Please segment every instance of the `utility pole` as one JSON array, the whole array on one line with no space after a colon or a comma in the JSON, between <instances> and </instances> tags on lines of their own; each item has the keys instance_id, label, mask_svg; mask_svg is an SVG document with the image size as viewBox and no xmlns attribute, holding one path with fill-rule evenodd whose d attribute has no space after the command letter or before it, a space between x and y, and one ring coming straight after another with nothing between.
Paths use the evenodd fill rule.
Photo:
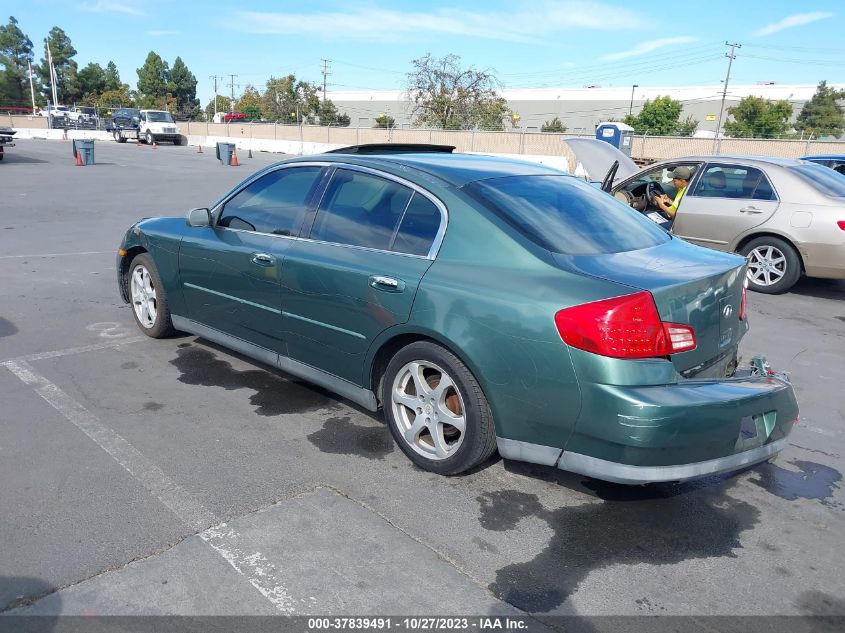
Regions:
<instances>
[{"instance_id":1,"label":"utility pole","mask_svg":"<svg viewBox=\"0 0 845 633\"><path fill-rule=\"evenodd\" d=\"M234 111L235 95L235 85L234 80L238 75L234 74L230 74L231 102L230 107L230 111Z\"/></svg>"},{"instance_id":2,"label":"utility pole","mask_svg":"<svg viewBox=\"0 0 845 633\"><path fill-rule=\"evenodd\" d=\"M218 85L218 79L222 79L225 77L213 75L208 78L213 81L214 85L214 114L216 115L218 111L217 107Z\"/></svg>"},{"instance_id":3,"label":"utility pole","mask_svg":"<svg viewBox=\"0 0 845 633\"><path fill-rule=\"evenodd\" d=\"M736 57L735 50L742 47L740 43L731 43L726 41L725 45L730 47L730 52L725 54L729 61L725 78L719 116L718 120L713 152L714 154L718 155L720 151L721 140L720 136L724 112L724 108L731 70L732 62Z\"/></svg>"},{"instance_id":4,"label":"utility pole","mask_svg":"<svg viewBox=\"0 0 845 633\"><path fill-rule=\"evenodd\" d=\"M331 74L327 65L332 61L328 59L322 59L323 65L322 73L323 77L323 88L322 93L324 103L326 100L327 76Z\"/></svg>"}]
</instances>

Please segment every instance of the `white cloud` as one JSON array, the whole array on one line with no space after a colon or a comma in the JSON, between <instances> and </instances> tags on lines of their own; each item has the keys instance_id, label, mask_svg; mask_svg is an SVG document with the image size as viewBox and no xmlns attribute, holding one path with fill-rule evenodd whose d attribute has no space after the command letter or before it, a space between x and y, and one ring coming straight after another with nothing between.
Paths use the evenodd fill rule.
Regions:
<instances>
[{"instance_id":1,"label":"white cloud","mask_svg":"<svg viewBox=\"0 0 845 633\"><path fill-rule=\"evenodd\" d=\"M600 59L604 61L615 61L632 57L643 55L665 47L692 43L698 41L700 38L689 36L681 36L677 37L665 38L655 40L645 41L628 50L604 55Z\"/></svg>"},{"instance_id":2,"label":"white cloud","mask_svg":"<svg viewBox=\"0 0 845 633\"><path fill-rule=\"evenodd\" d=\"M795 14L784 18L777 22L768 25L754 32L753 36L764 36L773 34L783 30L812 23L821 20L833 17L835 13L818 11L809 13Z\"/></svg>"},{"instance_id":3,"label":"white cloud","mask_svg":"<svg viewBox=\"0 0 845 633\"><path fill-rule=\"evenodd\" d=\"M145 33L150 36L157 37L175 36L180 34L180 31L170 30L152 30Z\"/></svg>"},{"instance_id":4,"label":"white cloud","mask_svg":"<svg viewBox=\"0 0 845 633\"><path fill-rule=\"evenodd\" d=\"M94 13L120 13L133 16L144 16L143 12L137 9L132 6L111 0L97 0L97 3L84 3L80 6L81 10Z\"/></svg>"},{"instance_id":5,"label":"white cloud","mask_svg":"<svg viewBox=\"0 0 845 633\"><path fill-rule=\"evenodd\" d=\"M537 43L546 37L571 29L617 30L638 28L644 23L639 15L625 8L613 7L600 2L577 0L558 2L548 0L529 4L514 4L510 11L475 11L460 9L443 8L425 12L406 12L368 7L356 8L346 11L303 13L265 12L242 11L236 14L226 24L242 31L264 34L307 35L335 39L375 39L385 41L396 41L416 35L453 35L527 43Z\"/></svg>"}]
</instances>

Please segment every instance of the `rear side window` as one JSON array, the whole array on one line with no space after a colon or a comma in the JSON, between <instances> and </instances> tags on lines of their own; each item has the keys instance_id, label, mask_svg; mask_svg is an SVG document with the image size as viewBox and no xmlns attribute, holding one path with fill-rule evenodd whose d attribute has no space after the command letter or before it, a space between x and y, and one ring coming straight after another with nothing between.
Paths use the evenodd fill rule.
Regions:
<instances>
[{"instance_id":1,"label":"rear side window","mask_svg":"<svg viewBox=\"0 0 845 633\"><path fill-rule=\"evenodd\" d=\"M816 164L808 164L788 168L807 183L821 191L825 195L832 197L845 197L845 176L832 169Z\"/></svg>"},{"instance_id":2,"label":"rear side window","mask_svg":"<svg viewBox=\"0 0 845 633\"><path fill-rule=\"evenodd\" d=\"M694 190L690 195L698 197L768 200L776 200L776 195L768 179L762 171L758 169L744 166L721 164L709 164L699 180Z\"/></svg>"},{"instance_id":3,"label":"rear side window","mask_svg":"<svg viewBox=\"0 0 845 633\"><path fill-rule=\"evenodd\" d=\"M217 225L229 228L290 236L298 233L309 196L316 183L322 167L296 167L277 170L261 177L226 202L219 219Z\"/></svg>"},{"instance_id":4,"label":"rear side window","mask_svg":"<svg viewBox=\"0 0 845 633\"><path fill-rule=\"evenodd\" d=\"M338 169L332 177L319 208L309 237L315 240L366 247L384 250L389 250L395 229L407 206L413 192L408 188L390 180L355 171Z\"/></svg>"},{"instance_id":5,"label":"rear side window","mask_svg":"<svg viewBox=\"0 0 845 633\"><path fill-rule=\"evenodd\" d=\"M589 255L637 250L652 247L672 239L654 223L610 195L571 176L513 176L474 182L466 186L465 190L502 218L516 230L540 246L553 252L571 255Z\"/></svg>"},{"instance_id":6,"label":"rear side window","mask_svg":"<svg viewBox=\"0 0 845 633\"><path fill-rule=\"evenodd\" d=\"M402 219L391 250L404 253L423 256L428 254L440 228L442 217L439 208L429 199L419 193L415 193Z\"/></svg>"}]
</instances>

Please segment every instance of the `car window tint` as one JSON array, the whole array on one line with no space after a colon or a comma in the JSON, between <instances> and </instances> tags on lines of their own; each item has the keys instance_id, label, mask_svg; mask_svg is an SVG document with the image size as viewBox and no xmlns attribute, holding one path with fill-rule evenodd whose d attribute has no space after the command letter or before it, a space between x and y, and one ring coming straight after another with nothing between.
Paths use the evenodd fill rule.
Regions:
<instances>
[{"instance_id":1,"label":"car window tint","mask_svg":"<svg viewBox=\"0 0 845 633\"><path fill-rule=\"evenodd\" d=\"M338 169L331 179L317 213L310 235L312 239L330 242L388 250L397 224L403 213L412 194L412 190L390 180L354 171Z\"/></svg>"},{"instance_id":2,"label":"car window tint","mask_svg":"<svg viewBox=\"0 0 845 633\"><path fill-rule=\"evenodd\" d=\"M277 170L261 177L236 195L225 204L218 222L218 226L281 235L297 235L305 209L306 203L322 168L318 167L297 167Z\"/></svg>"},{"instance_id":3,"label":"car window tint","mask_svg":"<svg viewBox=\"0 0 845 633\"><path fill-rule=\"evenodd\" d=\"M615 198L571 176L512 176L479 181L466 185L465 190L506 221L517 231L540 246L553 252L571 255L588 255L621 252L648 248L671 240L668 234L651 221Z\"/></svg>"},{"instance_id":4,"label":"car window tint","mask_svg":"<svg viewBox=\"0 0 845 633\"><path fill-rule=\"evenodd\" d=\"M770 183L761 170L751 167L723 164L709 164L699 180L691 196L722 198L772 200L776 199Z\"/></svg>"},{"instance_id":5,"label":"car window tint","mask_svg":"<svg viewBox=\"0 0 845 633\"><path fill-rule=\"evenodd\" d=\"M815 164L807 164L788 168L804 181L817 189L826 196L841 198L845 197L845 179L843 175L832 169Z\"/></svg>"},{"instance_id":6,"label":"car window tint","mask_svg":"<svg viewBox=\"0 0 845 633\"><path fill-rule=\"evenodd\" d=\"M429 199L419 193L415 193L403 217L394 241L392 250L404 253L418 255L427 255L430 250L442 222L442 216L438 207Z\"/></svg>"}]
</instances>

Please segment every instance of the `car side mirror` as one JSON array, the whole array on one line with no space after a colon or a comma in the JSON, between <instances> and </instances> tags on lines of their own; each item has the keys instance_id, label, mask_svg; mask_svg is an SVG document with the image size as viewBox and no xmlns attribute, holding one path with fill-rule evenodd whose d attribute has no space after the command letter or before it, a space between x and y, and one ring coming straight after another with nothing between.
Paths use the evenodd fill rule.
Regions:
<instances>
[{"instance_id":1,"label":"car side mirror","mask_svg":"<svg viewBox=\"0 0 845 633\"><path fill-rule=\"evenodd\" d=\"M210 210L206 208L195 208L188 211L186 219L188 226L193 227L205 227L210 226L211 222Z\"/></svg>"}]
</instances>

